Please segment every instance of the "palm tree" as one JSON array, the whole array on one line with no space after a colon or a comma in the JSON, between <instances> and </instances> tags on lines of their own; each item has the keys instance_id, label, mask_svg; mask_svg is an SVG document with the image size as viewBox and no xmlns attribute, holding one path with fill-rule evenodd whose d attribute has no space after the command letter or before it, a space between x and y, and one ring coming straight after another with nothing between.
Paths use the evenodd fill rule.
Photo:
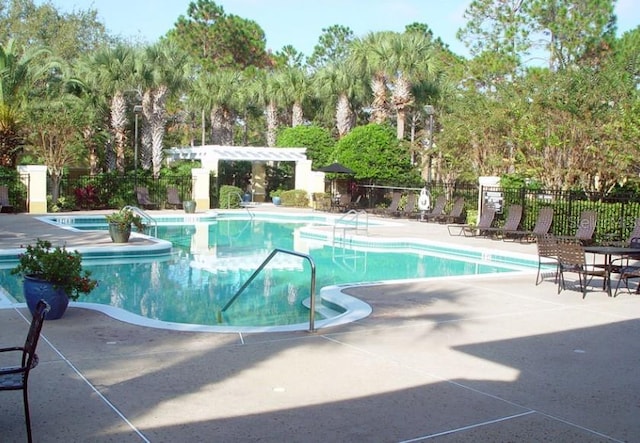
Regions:
<instances>
[{"instance_id":1,"label":"palm tree","mask_svg":"<svg viewBox=\"0 0 640 443\"><path fill-rule=\"evenodd\" d=\"M313 80L314 89L319 99L324 101L328 99L334 108L334 117L339 138L341 138L353 129L356 123L356 114L354 110L353 102L363 100L367 89L366 85L356 73L351 64L344 62L337 62L326 66L317 72Z\"/></svg>"},{"instance_id":2,"label":"palm tree","mask_svg":"<svg viewBox=\"0 0 640 443\"><path fill-rule=\"evenodd\" d=\"M303 106L303 101L309 96L310 84L308 77L302 69L295 67L287 67L278 72L277 78L282 99L291 105L291 127L302 125L304 123Z\"/></svg>"},{"instance_id":3,"label":"palm tree","mask_svg":"<svg viewBox=\"0 0 640 443\"><path fill-rule=\"evenodd\" d=\"M276 145L276 138L278 126L278 110L279 104L285 102L285 94L282 88L282 83L278 81L277 72L260 70L256 72L256 76L251 84L253 101L257 105L263 107L267 127L266 136L267 146L272 147Z\"/></svg>"},{"instance_id":4,"label":"palm tree","mask_svg":"<svg viewBox=\"0 0 640 443\"><path fill-rule=\"evenodd\" d=\"M415 99L411 89L418 83L428 81L436 72L433 54L433 46L430 38L420 32L408 32L390 35L389 46L389 56L385 67L391 84L391 100L397 114L397 139L404 139L407 107L413 104Z\"/></svg>"},{"instance_id":5,"label":"palm tree","mask_svg":"<svg viewBox=\"0 0 640 443\"><path fill-rule=\"evenodd\" d=\"M349 63L353 64L361 76L370 78L373 99L371 105L371 116L370 120L375 123L382 124L388 120L390 113L390 108L387 96L387 85L388 61L391 55L390 50L390 44L394 33L386 31L382 32L370 33L362 39L358 39L353 42L349 59Z\"/></svg>"},{"instance_id":6,"label":"palm tree","mask_svg":"<svg viewBox=\"0 0 640 443\"><path fill-rule=\"evenodd\" d=\"M33 48L21 53L17 47L15 42L12 38L4 46L0 44L0 166L15 167L18 152L23 142L24 135L21 128L22 120L22 112L26 103L26 94L35 83L39 79L47 72L51 64L43 61L42 57L49 55L50 51L45 48Z\"/></svg>"},{"instance_id":7,"label":"palm tree","mask_svg":"<svg viewBox=\"0 0 640 443\"><path fill-rule=\"evenodd\" d=\"M236 113L236 93L241 88L242 76L241 72L230 69L220 69L212 73L203 73L197 78L190 97L195 106L208 111L210 116L211 130L211 144L233 145L233 129Z\"/></svg>"},{"instance_id":8,"label":"palm tree","mask_svg":"<svg viewBox=\"0 0 640 443\"><path fill-rule=\"evenodd\" d=\"M105 47L93 54L88 61L87 73L91 83L96 84L104 94L110 98L110 123L116 156L115 169L123 175L125 168L125 153L127 145L127 126L128 122L125 92L132 89L135 65L133 52L131 48L121 44L113 48Z\"/></svg>"},{"instance_id":9,"label":"palm tree","mask_svg":"<svg viewBox=\"0 0 640 443\"><path fill-rule=\"evenodd\" d=\"M158 178L163 158L163 143L167 118L166 102L170 95L175 93L182 88L185 80L186 54L168 41L164 41L158 44L145 48L143 53L136 56L136 82L142 93L142 107L143 119L147 122L151 143L150 150L146 147L143 139L142 167L147 169L152 166L153 176Z\"/></svg>"}]
</instances>

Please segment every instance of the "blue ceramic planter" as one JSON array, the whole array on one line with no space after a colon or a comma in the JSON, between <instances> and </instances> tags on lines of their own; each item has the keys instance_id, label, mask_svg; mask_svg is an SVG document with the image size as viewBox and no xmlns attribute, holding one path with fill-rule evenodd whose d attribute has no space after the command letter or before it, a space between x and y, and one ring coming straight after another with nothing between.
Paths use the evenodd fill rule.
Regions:
<instances>
[{"instance_id":1,"label":"blue ceramic planter","mask_svg":"<svg viewBox=\"0 0 640 443\"><path fill-rule=\"evenodd\" d=\"M61 318L65 312L69 303L69 299L65 291L59 288L55 288L53 284L47 281L30 276L24 276L23 291L27 305L32 315L39 300L44 299L51 307L50 311L46 314L45 319L52 320Z\"/></svg>"}]
</instances>

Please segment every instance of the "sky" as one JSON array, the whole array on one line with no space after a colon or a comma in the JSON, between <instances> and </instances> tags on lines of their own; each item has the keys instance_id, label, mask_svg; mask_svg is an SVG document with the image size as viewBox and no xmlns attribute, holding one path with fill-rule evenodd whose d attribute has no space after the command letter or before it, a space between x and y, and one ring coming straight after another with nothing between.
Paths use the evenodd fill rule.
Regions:
<instances>
[{"instance_id":1,"label":"sky","mask_svg":"<svg viewBox=\"0 0 640 443\"><path fill-rule=\"evenodd\" d=\"M425 23L430 27L436 37L440 37L454 53L465 56L469 55L465 46L455 38L455 34L465 23L463 13L472 0L213 0L228 14L232 14L255 21L265 32L267 48L274 52L289 44L309 57L323 30L335 24L349 27L357 38L373 31L403 31L406 25L416 22ZM152 43L172 28L180 15L186 15L190 0L50 0L60 11L70 12L92 8L98 10L98 17L111 33ZM640 25L640 0L617 0L615 12L618 19L619 34Z\"/></svg>"}]
</instances>

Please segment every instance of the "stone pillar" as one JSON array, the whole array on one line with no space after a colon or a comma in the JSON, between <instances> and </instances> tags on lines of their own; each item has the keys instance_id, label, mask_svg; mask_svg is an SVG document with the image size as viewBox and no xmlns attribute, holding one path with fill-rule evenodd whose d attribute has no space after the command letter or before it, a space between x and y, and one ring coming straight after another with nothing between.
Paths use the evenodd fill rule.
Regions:
<instances>
[{"instance_id":1,"label":"stone pillar","mask_svg":"<svg viewBox=\"0 0 640 443\"><path fill-rule=\"evenodd\" d=\"M196 211L201 210L206 211L210 209L210 196L209 191L210 177L210 173L209 169L201 168L192 168L192 198L196 203Z\"/></svg>"},{"instance_id":2,"label":"stone pillar","mask_svg":"<svg viewBox=\"0 0 640 443\"><path fill-rule=\"evenodd\" d=\"M480 218L483 205L483 199L485 198L483 188L484 187L500 187L500 177L496 176L482 176L478 178L479 185L478 204L478 208L477 219L476 224Z\"/></svg>"},{"instance_id":3,"label":"stone pillar","mask_svg":"<svg viewBox=\"0 0 640 443\"><path fill-rule=\"evenodd\" d=\"M252 200L256 202L265 202L266 198L266 170L264 162L256 161L252 161L252 175L251 179L252 185Z\"/></svg>"},{"instance_id":4,"label":"stone pillar","mask_svg":"<svg viewBox=\"0 0 640 443\"><path fill-rule=\"evenodd\" d=\"M39 214L43 214L47 213L47 167L42 165L27 165L23 166L18 166L18 171L22 178L24 185L28 188L27 205L27 211L30 213Z\"/></svg>"}]
</instances>

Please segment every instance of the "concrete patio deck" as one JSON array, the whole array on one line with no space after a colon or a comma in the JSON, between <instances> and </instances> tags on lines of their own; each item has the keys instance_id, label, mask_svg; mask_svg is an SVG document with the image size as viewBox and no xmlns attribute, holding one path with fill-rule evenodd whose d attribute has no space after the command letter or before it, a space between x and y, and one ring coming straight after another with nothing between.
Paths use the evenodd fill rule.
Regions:
<instances>
[{"instance_id":1,"label":"concrete patio deck","mask_svg":"<svg viewBox=\"0 0 640 443\"><path fill-rule=\"evenodd\" d=\"M534 273L526 275L438 280L352 288L345 291L372 304L373 314L357 322L309 333L229 334L168 331L131 325L87 309L72 306L61 320L45 322L39 350L40 364L31 374L29 392L34 440L40 442L175 442L247 442L327 442L490 441L494 442L539 441L569 442L640 441L640 296L623 292L614 299L593 287L584 300L580 291L569 289L558 295L552 278L536 287ZM419 237L471 247L535 254L535 245L449 236L445 226L404 220L398 228L370 228L369 236ZM15 247L36 237L64 235L28 215L0 215L0 249ZM26 440L21 393L0 393L0 442ZM0 308L0 347L22 344L29 324L27 308ZM69 247L87 241L84 233L68 237ZM104 239L92 238L95 245Z\"/></svg>"}]
</instances>

